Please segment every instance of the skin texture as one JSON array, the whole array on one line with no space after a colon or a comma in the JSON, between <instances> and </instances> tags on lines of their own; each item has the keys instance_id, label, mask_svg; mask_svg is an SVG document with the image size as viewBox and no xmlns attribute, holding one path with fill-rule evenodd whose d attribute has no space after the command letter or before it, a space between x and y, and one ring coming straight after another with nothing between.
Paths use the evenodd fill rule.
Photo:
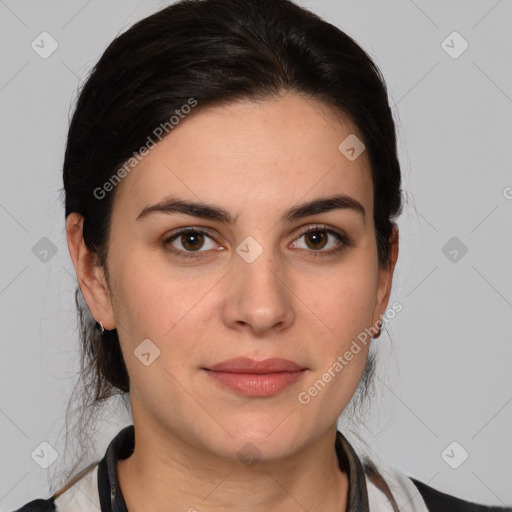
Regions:
<instances>
[{"instance_id":1,"label":"skin texture","mask_svg":"<svg viewBox=\"0 0 512 512\"><path fill-rule=\"evenodd\" d=\"M82 241L82 217L72 213L67 220L68 245L84 297L94 318L108 329L117 328L130 380L130 396L136 436L134 455L118 464L121 487L130 512L187 510L210 511L242 510L247 511L346 510L348 477L339 469L334 447L337 420L358 387L368 355L369 343L305 406L297 400L298 393L307 390L347 350L360 333L374 325L386 311L398 249L398 232L394 230L391 267L379 269L373 218L373 186L366 152L351 162L337 149L341 141L356 131L349 122L316 100L289 93L261 102L239 101L198 111L181 122L170 135L157 144L117 188L112 217L106 276ZM279 356L308 367L300 381L271 397L244 397L214 381L201 369L239 355L259 360ZM236 218L234 225L186 215L158 213L136 220L142 209L170 197L222 206ZM288 208L336 193L347 194L361 203L366 211L366 223L356 211L339 209L312 215L290 223L279 219ZM319 223L346 234L352 241L336 254L314 257L343 243L324 230L325 243L299 233ZM147 367L132 353L144 339L151 339L161 354ZM187 237L178 237L166 245L164 240L185 227L208 228L211 234L187 246ZM250 235L264 251L249 264L235 250ZM244 465L236 455L247 442L258 448L258 463ZM196 259L173 255L169 247L196 255Z\"/></svg>"}]
</instances>

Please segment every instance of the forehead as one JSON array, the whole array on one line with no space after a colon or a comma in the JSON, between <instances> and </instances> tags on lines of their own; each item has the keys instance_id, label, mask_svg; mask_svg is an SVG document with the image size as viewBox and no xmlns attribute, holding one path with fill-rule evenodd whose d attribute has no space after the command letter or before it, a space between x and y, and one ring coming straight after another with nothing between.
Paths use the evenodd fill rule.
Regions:
<instances>
[{"instance_id":1,"label":"forehead","mask_svg":"<svg viewBox=\"0 0 512 512\"><path fill-rule=\"evenodd\" d=\"M115 203L134 220L143 208L170 195L201 202L220 204L235 214L256 215L278 214L296 203L338 193L349 195L362 203L369 215L373 208L373 188L367 151L352 161L338 148L344 140L361 136L351 122L319 101L292 94L287 94L280 97L258 102L245 100L201 109L181 120L171 133L149 151L119 185Z\"/></svg>"}]
</instances>

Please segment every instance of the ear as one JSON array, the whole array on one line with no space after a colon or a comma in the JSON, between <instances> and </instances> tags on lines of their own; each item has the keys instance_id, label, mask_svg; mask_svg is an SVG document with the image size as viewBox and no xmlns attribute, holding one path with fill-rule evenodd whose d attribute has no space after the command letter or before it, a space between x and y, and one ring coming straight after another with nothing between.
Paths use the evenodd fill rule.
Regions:
<instances>
[{"instance_id":1,"label":"ear","mask_svg":"<svg viewBox=\"0 0 512 512\"><path fill-rule=\"evenodd\" d=\"M110 294L105 276L104 270L97 262L97 256L90 251L86 246L83 237L83 224L84 220L83 216L75 212L68 215L66 222L66 234L68 247L82 293L90 311L93 317L98 323L101 321L104 328L110 330L115 328L115 323Z\"/></svg>"},{"instance_id":2,"label":"ear","mask_svg":"<svg viewBox=\"0 0 512 512\"><path fill-rule=\"evenodd\" d=\"M379 269L379 278L377 294L377 299L374 310L373 326L380 320L386 311L388 305L392 284L392 280L395 266L398 258L399 248L399 235L398 226L394 223L390 240L390 262L388 267Z\"/></svg>"}]
</instances>

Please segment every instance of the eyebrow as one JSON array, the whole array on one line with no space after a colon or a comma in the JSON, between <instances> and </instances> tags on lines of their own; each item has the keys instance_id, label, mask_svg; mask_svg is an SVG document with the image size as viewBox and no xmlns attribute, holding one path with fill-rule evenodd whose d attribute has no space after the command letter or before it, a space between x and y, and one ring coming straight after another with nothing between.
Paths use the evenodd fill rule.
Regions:
<instances>
[{"instance_id":1,"label":"eyebrow","mask_svg":"<svg viewBox=\"0 0 512 512\"><path fill-rule=\"evenodd\" d=\"M156 204L144 207L135 220L140 220L156 213L170 214L177 213L218 221L227 224L234 224L239 216L233 217L230 212L223 208L218 206L181 200L173 197L170 197ZM346 195L339 194L333 196L316 199L291 208L282 214L281 221L292 222L313 215L327 212L339 209L353 211L360 214L363 220L364 225L366 221L366 213L362 204L354 198Z\"/></svg>"}]
</instances>

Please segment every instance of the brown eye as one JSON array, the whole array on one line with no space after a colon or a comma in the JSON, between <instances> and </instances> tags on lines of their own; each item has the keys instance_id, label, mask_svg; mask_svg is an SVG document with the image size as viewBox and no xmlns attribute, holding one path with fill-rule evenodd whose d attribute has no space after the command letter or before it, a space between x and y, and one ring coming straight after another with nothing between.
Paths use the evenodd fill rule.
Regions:
<instances>
[{"instance_id":1,"label":"brown eye","mask_svg":"<svg viewBox=\"0 0 512 512\"><path fill-rule=\"evenodd\" d=\"M321 249L326 245L328 238L325 234L325 230L314 230L305 234L306 245L307 244L309 248L317 250L317 249Z\"/></svg>"},{"instance_id":2,"label":"brown eye","mask_svg":"<svg viewBox=\"0 0 512 512\"><path fill-rule=\"evenodd\" d=\"M187 257L196 257L192 253L198 253L197 256L201 256L201 253L208 252L208 249L218 249L217 245L208 233L200 229L189 229L183 230L167 238L163 241L163 245L171 252L180 256ZM210 239L210 246L206 245L204 244Z\"/></svg>"},{"instance_id":3,"label":"brown eye","mask_svg":"<svg viewBox=\"0 0 512 512\"><path fill-rule=\"evenodd\" d=\"M317 226L313 228L305 231L300 234L293 244L295 248L305 249L312 253L317 253L320 255L328 255L333 254L343 249L345 245L349 245L347 237L331 229L325 228L321 226ZM302 246L299 242L303 237L306 245ZM338 243L332 243L337 241ZM322 250L326 248L328 250Z\"/></svg>"},{"instance_id":4,"label":"brown eye","mask_svg":"<svg viewBox=\"0 0 512 512\"><path fill-rule=\"evenodd\" d=\"M188 232L181 235L180 240L183 247L187 250L195 251L199 249L203 245L204 241L204 234L197 232Z\"/></svg>"}]
</instances>

